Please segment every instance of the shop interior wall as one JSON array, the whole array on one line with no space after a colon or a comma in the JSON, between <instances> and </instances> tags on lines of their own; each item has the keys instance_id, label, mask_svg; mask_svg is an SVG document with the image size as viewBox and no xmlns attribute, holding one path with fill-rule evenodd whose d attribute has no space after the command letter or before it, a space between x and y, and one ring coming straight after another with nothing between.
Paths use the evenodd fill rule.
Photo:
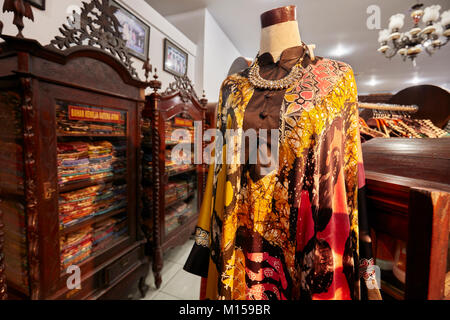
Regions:
<instances>
[{"instance_id":1,"label":"shop interior wall","mask_svg":"<svg viewBox=\"0 0 450 320\"><path fill-rule=\"evenodd\" d=\"M197 45L193 42L143 0L115 0L151 27L150 33L149 54L152 65L158 69L158 73L165 89L174 79L172 75L163 70L163 48L164 38L168 38L182 49L188 53L188 76L194 80L197 50ZM58 0L56 1L46 1L46 11L39 10L33 7L34 18L34 22L24 18L25 28L23 33L26 38L30 38L38 40L43 45L47 45L57 35L59 35L59 29L63 24L67 22L67 17L73 8L73 6L82 6L82 0ZM0 19L4 25L3 34L16 36L17 32L17 28L12 24L13 17L13 13L0 13ZM143 61L133 58L133 64L141 79L144 80L144 72L142 69Z\"/></svg>"},{"instance_id":2,"label":"shop interior wall","mask_svg":"<svg viewBox=\"0 0 450 320\"><path fill-rule=\"evenodd\" d=\"M217 102L219 94L220 87L224 79L227 77L228 71L235 59L241 55L230 39L220 27L214 18L206 8L169 16L165 18L189 37L197 46L197 64L195 80L195 88L200 94L204 89L207 99L211 102Z\"/></svg>"}]
</instances>

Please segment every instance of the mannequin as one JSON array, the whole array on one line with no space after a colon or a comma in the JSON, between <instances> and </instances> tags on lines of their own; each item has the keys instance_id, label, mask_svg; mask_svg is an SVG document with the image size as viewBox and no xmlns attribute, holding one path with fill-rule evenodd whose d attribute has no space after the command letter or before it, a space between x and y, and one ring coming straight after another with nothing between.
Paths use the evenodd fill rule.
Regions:
<instances>
[{"instance_id":1,"label":"mannequin","mask_svg":"<svg viewBox=\"0 0 450 320\"><path fill-rule=\"evenodd\" d=\"M259 53L260 55L266 52L270 53L272 56L275 63L280 59L281 54L285 49L302 45L302 41L300 35L298 23L296 19L296 6L294 5L274 9L264 12L261 16L261 25L262 29L261 32L260 49ZM316 46L311 44L308 49L312 61L314 60L314 56L311 50Z\"/></svg>"},{"instance_id":2,"label":"mannequin","mask_svg":"<svg viewBox=\"0 0 450 320\"><path fill-rule=\"evenodd\" d=\"M230 129L239 134L234 143L217 144L218 152L208 171L208 178L196 228L195 243L183 269L202 278L201 299L276 300L377 299L381 297L377 286L369 241L358 241L358 236L369 231L363 201L359 201L365 182L358 128L357 92L352 67L342 62L324 58L313 59L312 46L305 46L301 39L294 5L267 11L261 15L261 40L259 53L251 67L227 77L222 84L219 96L216 127L223 135ZM254 130L259 146L265 145L267 153L248 146L245 134ZM245 161L235 161L239 156L239 152L245 152ZM272 129L279 135L272 140ZM273 158L277 167L271 167ZM227 157L230 150L233 156Z\"/></svg>"}]
</instances>

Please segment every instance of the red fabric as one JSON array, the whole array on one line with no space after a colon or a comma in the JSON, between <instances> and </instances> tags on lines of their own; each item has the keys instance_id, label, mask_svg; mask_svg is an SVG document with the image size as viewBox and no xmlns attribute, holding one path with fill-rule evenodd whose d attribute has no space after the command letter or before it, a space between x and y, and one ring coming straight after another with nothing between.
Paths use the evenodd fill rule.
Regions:
<instances>
[{"instance_id":1,"label":"red fabric","mask_svg":"<svg viewBox=\"0 0 450 320\"><path fill-rule=\"evenodd\" d=\"M207 278L202 277L201 279L200 294L200 300L205 300L206 298L207 279Z\"/></svg>"}]
</instances>

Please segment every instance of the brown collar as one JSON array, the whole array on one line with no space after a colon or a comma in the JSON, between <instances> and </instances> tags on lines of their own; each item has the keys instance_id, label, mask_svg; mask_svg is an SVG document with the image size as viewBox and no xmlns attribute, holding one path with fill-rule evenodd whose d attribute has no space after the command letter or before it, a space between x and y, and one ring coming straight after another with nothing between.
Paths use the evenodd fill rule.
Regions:
<instances>
[{"instance_id":1,"label":"brown collar","mask_svg":"<svg viewBox=\"0 0 450 320\"><path fill-rule=\"evenodd\" d=\"M304 50L302 46L295 46L297 47L286 48L281 54L279 61L276 63L274 63L272 55L268 52L263 53L262 55L258 57L258 64L262 67L271 65L275 65L280 67L286 70L286 71L290 71L292 68L298 61L302 56Z\"/></svg>"}]
</instances>

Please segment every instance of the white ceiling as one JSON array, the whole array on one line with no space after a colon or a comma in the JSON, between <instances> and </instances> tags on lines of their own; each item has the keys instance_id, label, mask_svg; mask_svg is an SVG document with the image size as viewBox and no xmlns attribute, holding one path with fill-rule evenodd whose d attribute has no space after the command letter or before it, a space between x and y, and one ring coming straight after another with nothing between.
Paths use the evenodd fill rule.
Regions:
<instances>
[{"instance_id":1,"label":"white ceiling","mask_svg":"<svg viewBox=\"0 0 450 320\"><path fill-rule=\"evenodd\" d=\"M308 44L312 43L316 44L316 55L323 56L344 61L350 64L357 75L358 89L360 93L395 92L415 84L434 84L450 89L450 43L439 50L431 57L424 53L419 56L415 69L409 60L405 62L398 56L388 60L376 51L378 47L377 39L379 30L369 30L365 24L369 15L365 12L370 5L378 5L381 10L381 28L386 28L390 15L403 12L406 16L404 29L411 26L408 9L418 1L412 0L307 0L168 0L146 0L152 7L164 16L185 12L206 7L243 56L254 57L259 49L260 23L260 13L281 6L293 4L297 5L297 14L302 40ZM442 7L441 12L450 9L450 0L423 0L424 5L438 4ZM341 56L333 54L339 46L349 52Z\"/></svg>"}]
</instances>

